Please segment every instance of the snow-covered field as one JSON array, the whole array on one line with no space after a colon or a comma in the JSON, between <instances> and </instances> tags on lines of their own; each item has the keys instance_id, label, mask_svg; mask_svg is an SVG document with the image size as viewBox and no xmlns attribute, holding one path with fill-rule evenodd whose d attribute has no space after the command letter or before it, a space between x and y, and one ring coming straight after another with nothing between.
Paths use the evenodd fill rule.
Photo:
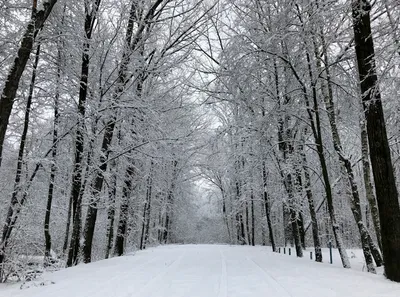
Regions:
<instances>
[{"instance_id":1,"label":"snow-covered field","mask_svg":"<svg viewBox=\"0 0 400 297\"><path fill-rule=\"evenodd\" d=\"M138 252L134 255L110 259L46 274L40 279L22 289L20 284L9 285L5 284L0 285L0 297L149 297L279 297L334 297L400 297L400 284L388 281L381 275L374 275L360 271L362 267L362 258L358 255L352 259L354 269L343 269L337 260L332 266L327 263L316 263L308 258L298 259L294 256L273 253L266 247L231 246L217 245L184 245L180 246L165 246ZM324 262L328 262L330 258L326 257Z\"/></svg>"}]
</instances>

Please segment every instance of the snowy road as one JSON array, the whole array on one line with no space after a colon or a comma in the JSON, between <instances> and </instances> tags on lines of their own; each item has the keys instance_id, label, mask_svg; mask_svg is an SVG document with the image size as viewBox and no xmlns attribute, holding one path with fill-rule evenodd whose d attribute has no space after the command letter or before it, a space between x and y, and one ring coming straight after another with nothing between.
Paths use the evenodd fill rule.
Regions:
<instances>
[{"instance_id":1,"label":"snowy road","mask_svg":"<svg viewBox=\"0 0 400 297\"><path fill-rule=\"evenodd\" d=\"M46 284L55 282L45 286L32 287L20 290L17 286L0 286L0 297L134 297L268 297L315 297L345 296L356 297L400 297L400 284L390 282L379 276L335 267L325 263L321 264L305 259L300 259L270 252L265 247L223 246L215 245L187 245L183 246L166 246L139 252L134 255L116 258L76 267L45 275L43 278Z\"/></svg>"}]
</instances>

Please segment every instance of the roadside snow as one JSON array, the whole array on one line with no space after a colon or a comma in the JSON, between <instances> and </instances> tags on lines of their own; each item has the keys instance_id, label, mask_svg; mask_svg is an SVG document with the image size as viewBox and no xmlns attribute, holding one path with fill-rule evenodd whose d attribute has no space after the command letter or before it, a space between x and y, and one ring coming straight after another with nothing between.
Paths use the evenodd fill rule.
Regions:
<instances>
[{"instance_id":1,"label":"roadside snow","mask_svg":"<svg viewBox=\"0 0 400 297\"><path fill-rule=\"evenodd\" d=\"M29 288L20 289L20 285L0 285L0 297L164 297L289 297L337 297L341 296L360 297L400 297L400 284L388 281L381 275L374 275L354 269L342 269L339 262L334 260L334 265L316 263L306 258L298 259L293 256L273 253L266 247L207 245L184 245L182 246L165 246L139 252L134 255L110 259L46 274L39 280L31 283ZM325 262L330 261L324 250Z\"/></svg>"}]
</instances>

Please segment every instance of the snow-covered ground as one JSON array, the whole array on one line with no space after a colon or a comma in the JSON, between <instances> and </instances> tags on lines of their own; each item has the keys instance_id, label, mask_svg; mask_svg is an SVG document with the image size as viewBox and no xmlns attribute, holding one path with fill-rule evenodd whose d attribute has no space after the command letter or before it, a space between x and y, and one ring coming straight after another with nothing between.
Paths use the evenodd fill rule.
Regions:
<instances>
[{"instance_id":1,"label":"snow-covered ground","mask_svg":"<svg viewBox=\"0 0 400 297\"><path fill-rule=\"evenodd\" d=\"M374 275L360 271L362 264L354 269L342 269L338 261L333 265L317 263L306 258L301 259L291 256L269 252L271 248L261 247L210 245L184 245L180 246L165 246L142 251L130 256L120 257L46 274L41 278L20 290L20 285L0 285L0 297L149 297L288 297L334 297L400 297L400 284L388 281L381 275ZM353 262L363 262L357 255ZM326 256L325 261L329 261Z\"/></svg>"}]
</instances>

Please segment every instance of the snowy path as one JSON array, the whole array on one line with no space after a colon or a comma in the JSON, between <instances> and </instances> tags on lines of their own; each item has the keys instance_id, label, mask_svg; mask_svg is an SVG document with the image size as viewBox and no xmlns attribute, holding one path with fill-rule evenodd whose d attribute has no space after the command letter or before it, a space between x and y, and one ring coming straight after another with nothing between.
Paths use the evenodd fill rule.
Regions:
<instances>
[{"instance_id":1,"label":"snowy path","mask_svg":"<svg viewBox=\"0 0 400 297\"><path fill-rule=\"evenodd\" d=\"M347 270L326 264L321 264L305 259L300 259L270 252L264 247L225 246L213 245L188 245L186 246L165 246L136 253L135 255L111 259L60 271L55 273L45 275L43 280L55 282L47 286L35 287L20 290L18 286L0 285L1 297L142 297L276 297L334 297L344 296L357 297L400 297L400 284L390 282L379 276L351 270Z\"/></svg>"}]
</instances>

